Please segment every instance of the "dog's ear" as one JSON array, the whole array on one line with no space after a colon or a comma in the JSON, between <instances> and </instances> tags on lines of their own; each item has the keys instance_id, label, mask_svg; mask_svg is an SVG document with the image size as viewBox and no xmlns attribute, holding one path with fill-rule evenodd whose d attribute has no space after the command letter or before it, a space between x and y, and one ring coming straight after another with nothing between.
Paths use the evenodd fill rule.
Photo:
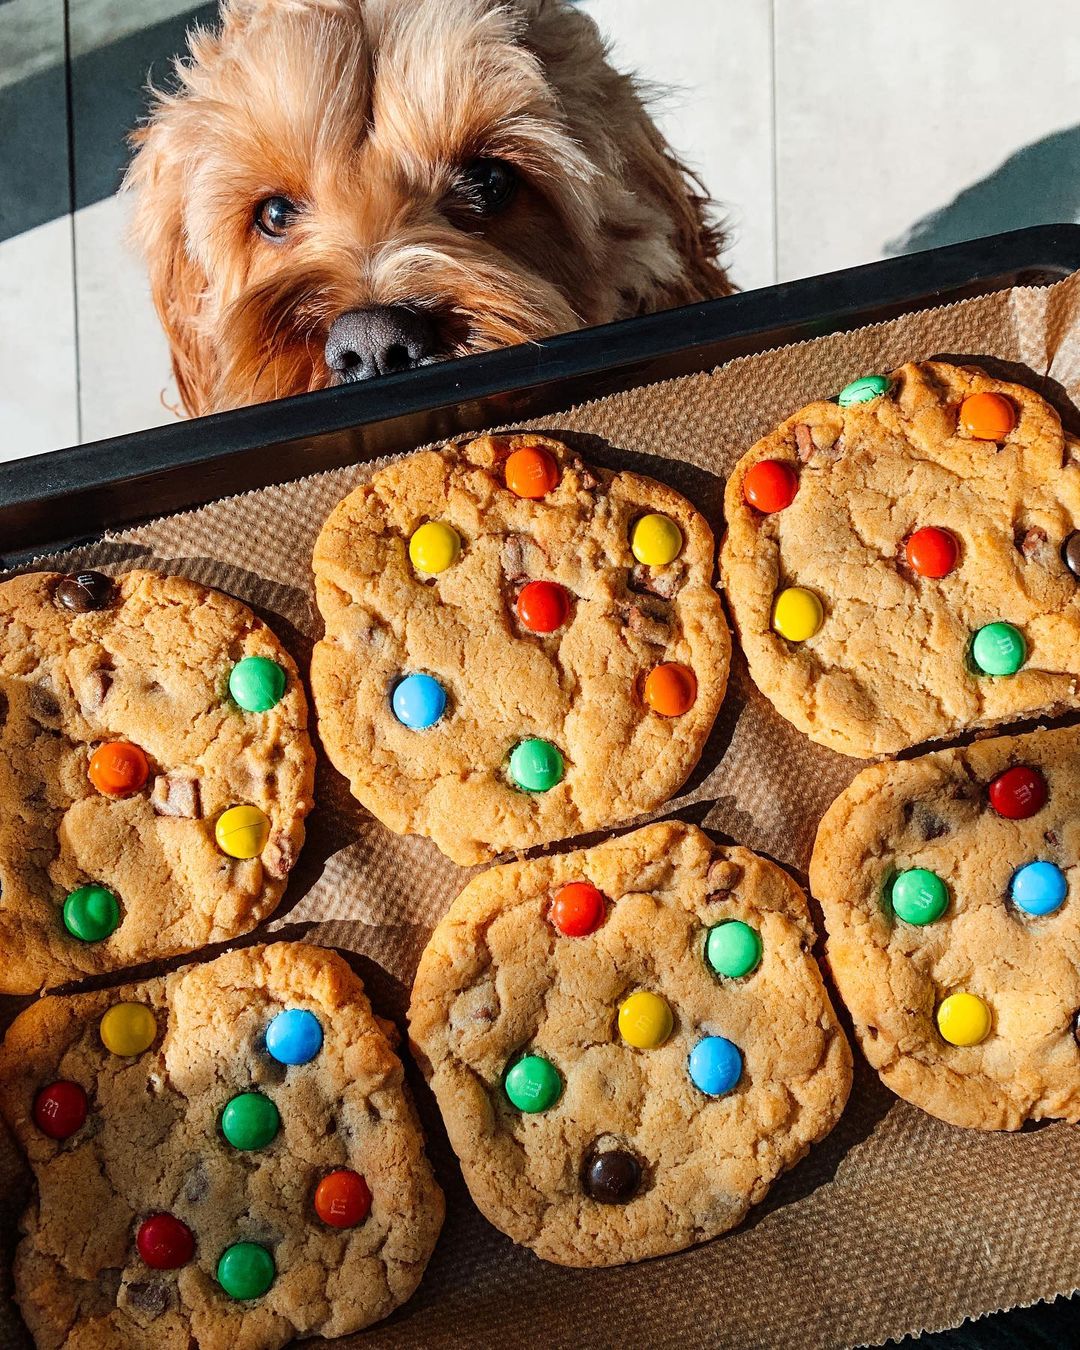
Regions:
<instances>
[{"instance_id":1,"label":"dog's ear","mask_svg":"<svg viewBox=\"0 0 1080 1350\"><path fill-rule=\"evenodd\" d=\"M131 232L148 265L152 299L170 345L173 370L183 407L190 416L198 417L210 409L216 372L211 346L201 334L199 322L207 288L207 276L186 245L183 224L183 165L172 152L170 127L154 122L133 134L132 143L137 151L125 178L124 186L135 198Z\"/></svg>"}]
</instances>

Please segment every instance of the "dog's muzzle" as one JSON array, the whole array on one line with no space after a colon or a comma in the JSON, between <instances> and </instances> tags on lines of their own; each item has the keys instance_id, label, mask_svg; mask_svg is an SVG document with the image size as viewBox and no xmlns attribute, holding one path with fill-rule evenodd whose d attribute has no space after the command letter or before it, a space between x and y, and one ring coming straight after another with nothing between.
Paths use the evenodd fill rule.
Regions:
<instances>
[{"instance_id":1,"label":"dog's muzzle","mask_svg":"<svg viewBox=\"0 0 1080 1350\"><path fill-rule=\"evenodd\" d=\"M348 383L415 368L432 362L435 352L435 330L431 319L423 313L401 306L381 306L342 313L331 325L325 347L325 361L336 383Z\"/></svg>"}]
</instances>

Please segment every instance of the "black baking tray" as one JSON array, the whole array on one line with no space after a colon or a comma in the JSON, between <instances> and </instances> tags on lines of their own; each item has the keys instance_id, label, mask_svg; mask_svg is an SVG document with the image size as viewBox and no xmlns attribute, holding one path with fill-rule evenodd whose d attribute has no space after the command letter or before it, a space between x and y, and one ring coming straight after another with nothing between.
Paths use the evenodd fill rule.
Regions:
<instances>
[{"instance_id":1,"label":"black baking tray","mask_svg":"<svg viewBox=\"0 0 1080 1350\"><path fill-rule=\"evenodd\" d=\"M0 565L16 565L34 554L93 538L104 532L254 488L393 453L464 431L541 416L589 399L688 373L710 370L735 357L895 317L899 314L1018 285L1047 285L1080 268L1080 224L1034 227L778 285L409 372L157 428L0 464Z\"/></svg>"}]
</instances>

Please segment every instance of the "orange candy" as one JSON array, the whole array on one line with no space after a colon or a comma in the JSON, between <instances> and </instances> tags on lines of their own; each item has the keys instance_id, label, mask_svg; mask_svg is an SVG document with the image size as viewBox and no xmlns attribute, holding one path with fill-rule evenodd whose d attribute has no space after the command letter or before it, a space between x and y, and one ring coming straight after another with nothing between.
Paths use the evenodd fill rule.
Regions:
<instances>
[{"instance_id":1,"label":"orange candy","mask_svg":"<svg viewBox=\"0 0 1080 1350\"><path fill-rule=\"evenodd\" d=\"M1014 428L1017 420L1014 406L1008 398L995 392L982 392L970 396L964 400L960 408L959 421L962 430L975 439L997 442L1003 440Z\"/></svg>"},{"instance_id":2,"label":"orange candy","mask_svg":"<svg viewBox=\"0 0 1080 1350\"><path fill-rule=\"evenodd\" d=\"M319 1218L331 1227L347 1228L356 1226L366 1218L372 1202L372 1195L364 1178L352 1170L341 1169L328 1174L320 1181L314 1194L314 1208Z\"/></svg>"},{"instance_id":3,"label":"orange candy","mask_svg":"<svg viewBox=\"0 0 1080 1350\"><path fill-rule=\"evenodd\" d=\"M519 497L530 499L540 499L557 486L560 478L560 471L554 458L544 449L537 447L526 447L511 453L505 464L505 485Z\"/></svg>"},{"instance_id":4,"label":"orange candy","mask_svg":"<svg viewBox=\"0 0 1080 1350\"><path fill-rule=\"evenodd\" d=\"M696 678L692 670L678 663L662 663L649 672L644 684L643 697L646 704L654 711L663 716L672 717L684 714L692 707L696 699L697 687Z\"/></svg>"},{"instance_id":5,"label":"orange candy","mask_svg":"<svg viewBox=\"0 0 1080 1350\"><path fill-rule=\"evenodd\" d=\"M90 758L88 772L91 783L102 794L114 797L125 797L140 791L146 783L149 773L149 765L145 754L138 746L128 742L119 741L102 743Z\"/></svg>"}]
</instances>

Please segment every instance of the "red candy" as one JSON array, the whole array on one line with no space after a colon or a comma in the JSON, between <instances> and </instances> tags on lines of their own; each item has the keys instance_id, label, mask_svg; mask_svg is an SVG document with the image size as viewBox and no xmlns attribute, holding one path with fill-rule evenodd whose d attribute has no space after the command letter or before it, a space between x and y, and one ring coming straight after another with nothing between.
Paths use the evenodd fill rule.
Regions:
<instances>
[{"instance_id":1,"label":"red candy","mask_svg":"<svg viewBox=\"0 0 1080 1350\"><path fill-rule=\"evenodd\" d=\"M958 549L954 536L946 530L935 527L925 527L915 531L908 539L905 550L907 561L913 572L924 577L938 579L947 575L956 565Z\"/></svg>"},{"instance_id":2,"label":"red candy","mask_svg":"<svg viewBox=\"0 0 1080 1350\"><path fill-rule=\"evenodd\" d=\"M594 932L602 923L605 913L605 904L603 894L589 882L578 881L565 884L556 892L551 905L550 918L557 930L567 937L582 937Z\"/></svg>"},{"instance_id":3,"label":"red candy","mask_svg":"<svg viewBox=\"0 0 1080 1350\"><path fill-rule=\"evenodd\" d=\"M536 633L551 633L563 626L567 619L570 607L568 594L561 585L548 581L533 581L526 584L518 595L516 608L519 618L524 627Z\"/></svg>"},{"instance_id":4,"label":"red candy","mask_svg":"<svg viewBox=\"0 0 1080 1350\"><path fill-rule=\"evenodd\" d=\"M1040 772L1027 766L1014 766L998 775L989 785L989 799L991 807L998 815L1011 820L1026 819L1036 814L1046 803L1048 792L1046 781Z\"/></svg>"},{"instance_id":5,"label":"red candy","mask_svg":"<svg viewBox=\"0 0 1080 1350\"><path fill-rule=\"evenodd\" d=\"M49 1137L56 1140L66 1139L75 1134L85 1122L88 1114L88 1103L86 1093L80 1085L69 1080L59 1080L40 1090L33 1103L33 1119L38 1128Z\"/></svg>"},{"instance_id":6,"label":"red candy","mask_svg":"<svg viewBox=\"0 0 1080 1350\"><path fill-rule=\"evenodd\" d=\"M182 1221L167 1213L159 1213L149 1217L140 1225L136 1239L136 1245L140 1256L146 1265L154 1269L165 1270L176 1269L188 1263L193 1257L195 1246L194 1236L191 1231Z\"/></svg>"},{"instance_id":7,"label":"red candy","mask_svg":"<svg viewBox=\"0 0 1080 1350\"><path fill-rule=\"evenodd\" d=\"M367 1217L372 1201L371 1191L363 1177L348 1169L342 1169L326 1175L317 1186L314 1198L314 1206L319 1218L330 1226L338 1228L355 1227Z\"/></svg>"},{"instance_id":8,"label":"red candy","mask_svg":"<svg viewBox=\"0 0 1080 1350\"><path fill-rule=\"evenodd\" d=\"M760 460L748 470L743 481L744 499L752 506L763 513L769 514L781 511L791 504L797 493L799 484L797 475L789 464L776 460Z\"/></svg>"}]
</instances>

